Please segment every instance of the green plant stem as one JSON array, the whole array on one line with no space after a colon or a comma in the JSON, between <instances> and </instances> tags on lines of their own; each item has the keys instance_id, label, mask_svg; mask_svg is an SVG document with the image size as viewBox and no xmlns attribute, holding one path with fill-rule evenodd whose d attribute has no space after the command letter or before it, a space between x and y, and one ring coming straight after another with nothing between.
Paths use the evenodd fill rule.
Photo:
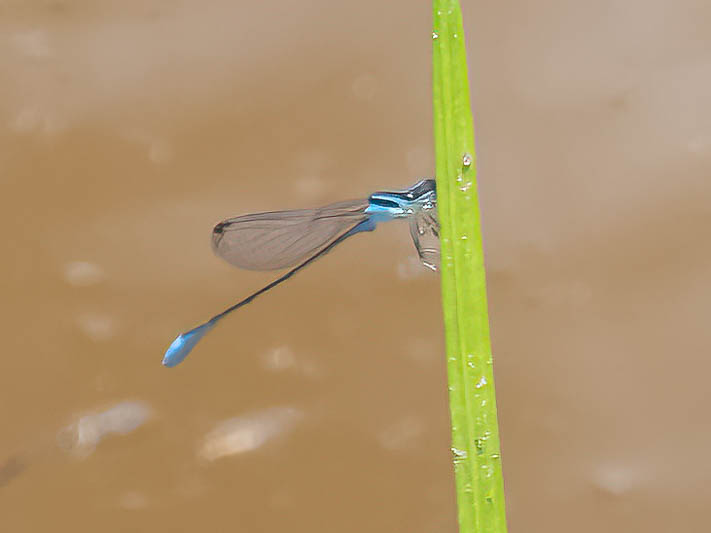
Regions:
<instances>
[{"instance_id":1,"label":"green plant stem","mask_svg":"<svg viewBox=\"0 0 711 533\"><path fill-rule=\"evenodd\" d=\"M452 447L455 475L460 533L506 533L505 506L487 305L485 274L476 179L476 162L463 27L460 6L456 0L433 0L433 93L437 191L442 259L441 276L452 428Z\"/></svg>"}]
</instances>

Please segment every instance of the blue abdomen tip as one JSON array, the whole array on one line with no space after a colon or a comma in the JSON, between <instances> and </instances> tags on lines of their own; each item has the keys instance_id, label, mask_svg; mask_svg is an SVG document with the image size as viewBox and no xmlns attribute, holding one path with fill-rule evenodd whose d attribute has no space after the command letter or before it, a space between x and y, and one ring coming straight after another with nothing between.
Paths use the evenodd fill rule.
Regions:
<instances>
[{"instance_id":1,"label":"blue abdomen tip","mask_svg":"<svg viewBox=\"0 0 711 533\"><path fill-rule=\"evenodd\" d=\"M187 357L198 342L211 328L212 324L207 323L180 335L171 343L164 356L162 364L167 367L173 367L178 365Z\"/></svg>"}]
</instances>

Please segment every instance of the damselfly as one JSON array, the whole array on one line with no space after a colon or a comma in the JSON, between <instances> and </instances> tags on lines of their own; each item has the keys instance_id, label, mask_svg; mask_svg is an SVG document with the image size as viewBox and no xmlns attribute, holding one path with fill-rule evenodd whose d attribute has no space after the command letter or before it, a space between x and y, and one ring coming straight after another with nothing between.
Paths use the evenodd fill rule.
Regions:
<instances>
[{"instance_id":1,"label":"damselfly","mask_svg":"<svg viewBox=\"0 0 711 533\"><path fill-rule=\"evenodd\" d=\"M234 266L251 270L272 270L294 267L282 276L198 326L178 336L165 353L163 364L171 368L183 361L195 346L221 319L283 282L351 236L361 232L373 231L378 223L401 218L409 218L411 234L421 262L433 270L437 270L440 256L435 180L425 179L403 191L374 193L364 200L341 202L317 209L270 212L246 215L225 220L215 226L212 233L212 245L216 254Z\"/></svg>"}]
</instances>

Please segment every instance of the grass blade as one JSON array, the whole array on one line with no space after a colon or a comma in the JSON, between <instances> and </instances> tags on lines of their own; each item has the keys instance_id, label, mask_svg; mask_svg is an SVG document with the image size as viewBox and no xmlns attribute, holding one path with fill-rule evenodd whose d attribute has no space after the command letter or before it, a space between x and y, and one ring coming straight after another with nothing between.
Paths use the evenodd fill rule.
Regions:
<instances>
[{"instance_id":1,"label":"grass blade","mask_svg":"<svg viewBox=\"0 0 711 533\"><path fill-rule=\"evenodd\" d=\"M452 428L452 447L455 475L460 533L506 533L505 506L487 305L486 287L476 179L476 161L462 18L459 2L452 0L433 0L433 92L438 208L442 257L441 276Z\"/></svg>"}]
</instances>

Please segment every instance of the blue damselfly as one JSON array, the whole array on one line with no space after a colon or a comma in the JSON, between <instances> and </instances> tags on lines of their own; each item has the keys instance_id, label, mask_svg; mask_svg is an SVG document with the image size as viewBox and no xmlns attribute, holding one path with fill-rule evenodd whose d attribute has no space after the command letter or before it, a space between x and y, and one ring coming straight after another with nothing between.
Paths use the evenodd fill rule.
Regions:
<instances>
[{"instance_id":1,"label":"blue damselfly","mask_svg":"<svg viewBox=\"0 0 711 533\"><path fill-rule=\"evenodd\" d=\"M367 199L343 202L315 209L270 212L246 215L224 220L213 227L212 246L217 255L236 267L252 270L273 270L294 267L282 276L198 326L178 336L167 350L163 360L164 366L173 367L183 361L201 338L227 315L283 282L351 236L361 232L373 231L378 223L401 218L409 219L411 234L421 261L432 270L437 270L439 263L439 226L437 217L435 180L425 179L402 191L373 193Z\"/></svg>"}]
</instances>

